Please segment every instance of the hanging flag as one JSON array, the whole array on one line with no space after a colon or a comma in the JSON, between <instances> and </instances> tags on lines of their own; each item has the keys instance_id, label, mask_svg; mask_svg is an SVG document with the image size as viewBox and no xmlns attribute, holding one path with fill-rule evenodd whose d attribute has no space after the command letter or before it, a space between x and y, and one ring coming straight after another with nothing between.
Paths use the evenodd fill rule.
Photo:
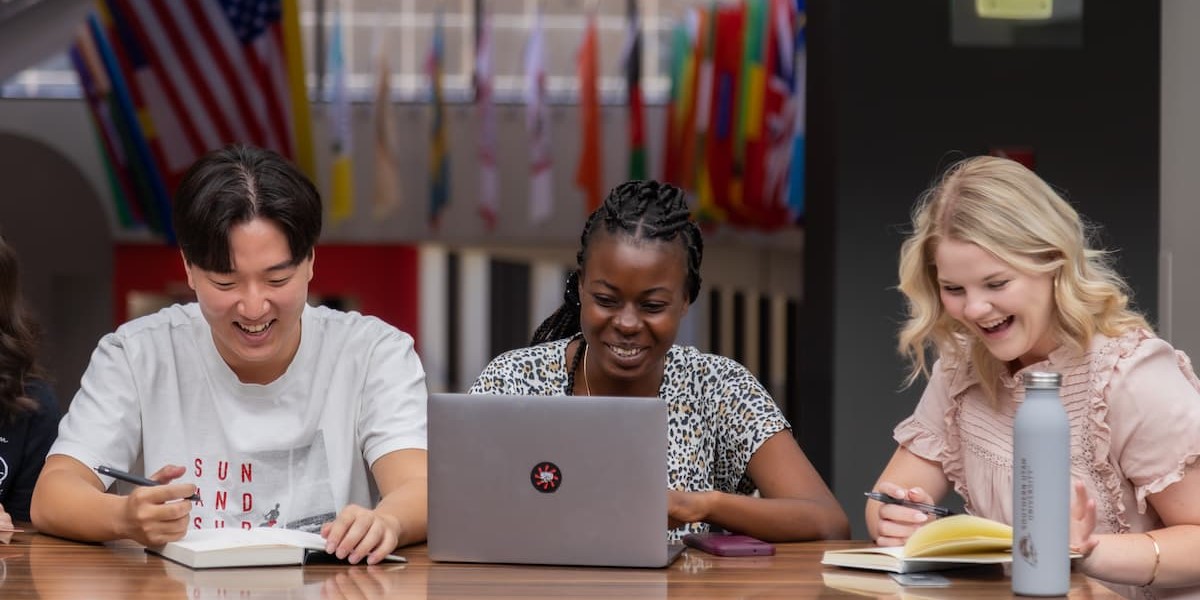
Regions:
<instances>
[{"instance_id":1,"label":"hanging flag","mask_svg":"<svg viewBox=\"0 0 1200 600\"><path fill-rule=\"evenodd\" d=\"M535 225L549 219L553 209L553 187L549 108L546 99L545 49L540 10L536 15L530 38L526 44L524 58L524 91L526 130L531 141L530 154L530 219Z\"/></svg>"},{"instance_id":2,"label":"hanging flag","mask_svg":"<svg viewBox=\"0 0 1200 600\"><path fill-rule=\"evenodd\" d=\"M268 148L294 158L297 152L289 117L294 109L289 91L288 66L301 58L288 55L284 45L284 7L280 0L210 0L181 3L146 0L108 0L103 3L113 22L109 37L122 47L116 52L124 57L122 68L144 104L143 109L157 143L166 180L172 188L185 169L206 152L232 142L242 142ZM293 12L286 19L298 18Z\"/></svg>"},{"instance_id":3,"label":"hanging flag","mask_svg":"<svg viewBox=\"0 0 1200 600\"><path fill-rule=\"evenodd\" d=\"M718 6L714 0L709 9L701 13L698 23L696 51L697 63L694 118L695 138L694 150L685 157L684 173L685 181L694 178L694 188L698 201L693 213L700 226L710 227L722 222L725 217L718 205L709 159L710 148L717 142L713 139L712 126L714 107L719 92L715 89L715 55L717 39Z\"/></svg>"},{"instance_id":4,"label":"hanging flag","mask_svg":"<svg viewBox=\"0 0 1200 600\"><path fill-rule=\"evenodd\" d=\"M670 51L670 96L668 104L664 139L663 180L689 190L693 188L694 180L685 176L687 158L692 152L691 145L694 141L694 105L697 60L695 55L696 33L698 25L699 10L689 9L684 20L676 25L672 33Z\"/></svg>"},{"instance_id":5,"label":"hanging flag","mask_svg":"<svg viewBox=\"0 0 1200 600\"><path fill-rule=\"evenodd\" d=\"M329 107L331 162L331 190L330 194L331 218L336 222L347 218L353 214L354 206L353 172L352 165L351 110L347 90L348 73L344 58L344 39L342 27L342 7L340 2L334 10L328 63L332 77L331 100Z\"/></svg>"},{"instance_id":6,"label":"hanging flag","mask_svg":"<svg viewBox=\"0 0 1200 600\"><path fill-rule=\"evenodd\" d=\"M283 63L286 70L285 90L275 90L280 94L285 94L284 100L287 104L292 135L291 152L280 152L292 159L311 180L317 180L312 134L312 125L300 28L298 0L282 0L281 35ZM324 0L317 0L315 9L319 16L324 12ZM319 43L316 55L322 62L325 56ZM323 64L318 67L318 83L324 71ZM318 30L323 33L323 23L319 23ZM273 60L277 69L278 61Z\"/></svg>"},{"instance_id":7,"label":"hanging flag","mask_svg":"<svg viewBox=\"0 0 1200 600\"><path fill-rule=\"evenodd\" d=\"M623 54L626 79L629 133L629 180L643 180L647 178L645 138L645 127L643 109L643 99L640 84L641 79L642 45L637 0L627 0L627 13L628 27L625 50Z\"/></svg>"},{"instance_id":8,"label":"hanging flag","mask_svg":"<svg viewBox=\"0 0 1200 600\"><path fill-rule=\"evenodd\" d=\"M797 53L796 36L800 24L793 0L770 0L769 30L767 63L769 75L764 103L764 158L761 197L757 211L760 228L769 230L786 226L796 219L791 213L788 199L791 174L796 161L803 162L803 156L796 157L795 140L798 134L803 140L803 70Z\"/></svg>"},{"instance_id":9,"label":"hanging flag","mask_svg":"<svg viewBox=\"0 0 1200 600\"><path fill-rule=\"evenodd\" d=\"M443 17L440 11L436 15L432 41L426 64L426 69L430 80L433 116L431 120L429 161L430 193L430 223L436 230L442 213L449 201L449 162L447 152L447 139L445 125L445 109L442 91L443 53Z\"/></svg>"},{"instance_id":10,"label":"hanging flag","mask_svg":"<svg viewBox=\"0 0 1200 600\"><path fill-rule=\"evenodd\" d=\"M803 220L805 212L805 180L806 146L805 142L806 130L806 69L807 65L806 38L807 25L805 0L794 0L797 13L795 24L794 69L794 79L795 85L793 94L796 118L794 132L790 174L787 187L787 202L793 222L799 222Z\"/></svg>"},{"instance_id":11,"label":"hanging flag","mask_svg":"<svg viewBox=\"0 0 1200 600\"><path fill-rule=\"evenodd\" d=\"M766 54L767 34L768 0L743 0L743 40L732 146L733 161L730 179L729 210L732 223L752 227L757 221L755 207L761 205L764 155L763 119L767 82L767 58Z\"/></svg>"},{"instance_id":12,"label":"hanging flag","mask_svg":"<svg viewBox=\"0 0 1200 600\"><path fill-rule=\"evenodd\" d=\"M706 153L706 170L713 200L717 210L718 220L729 219L733 188L734 138L738 112L737 100L743 42L742 34L745 17L745 5L721 6L716 9L713 20L713 79L710 121L705 147Z\"/></svg>"},{"instance_id":13,"label":"hanging flag","mask_svg":"<svg viewBox=\"0 0 1200 600\"><path fill-rule=\"evenodd\" d=\"M595 14L589 14L583 43L579 51L577 60L580 92L580 105L582 129L582 148L575 178L577 185L585 192L585 214L590 214L600 206L603 194L602 143L599 120L598 76L598 45Z\"/></svg>"},{"instance_id":14,"label":"hanging flag","mask_svg":"<svg viewBox=\"0 0 1200 600\"><path fill-rule=\"evenodd\" d=\"M148 0L105 0L97 3L97 14L88 28L89 50L78 44L72 52L107 159L115 187L125 190L130 223L143 224L172 240L169 199L185 170L204 153L235 141L268 148L294 159L311 154L311 148L301 147L309 138L293 128L293 115L307 109L307 97L292 95L292 72L304 72L298 44L292 50L288 33L299 26L295 0L197 0L185 3Z\"/></svg>"},{"instance_id":15,"label":"hanging flag","mask_svg":"<svg viewBox=\"0 0 1200 600\"><path fill-rule=\"evenodd\" d=\"M129 91L119 68L109 69L106 64L115 62L115 55L104 34L102 20L111 21L101 5L101 10L89 17L76 34L75 41L69 52L69 56L78 74L101 149L118 219L123 227L149 226L157 231L160 224L148 222L147 214L152 212L158 198L151 182L161 175L147 172L146 168L157 168L154 160L139 160L139 147L146 147Z\"/></svg>"},{"instance_id":16,"label":"hanging flag","mask_svg":"<svg viewBox=\"0 0 1200 600\"><path fill-rule=\"evenodd\" d=\"M476 103L480 126L480 132L478 152L480 171L479 210L488 230L494 229L499 209L499 187L496 157L497 127L493 94L493 58L491 36L491 15L483 15L476 50L475 79Z\"/></svg>"},{"instance_id":17,"label":"hanging flag","mask_svg":"<svg viewBox=\"0 0 1200 600\"><path fill-rule=\"evenodd\" d=\"M374 55L376 76L376 86L372 118L374 126L374 176L373 217L378 220L382 220L392 213L402 202L399 172L396 128L393 105L391 101L390 66L390 45L382 24L382 19L378 19L375 25Z\"/></svg>"}]
</instances>

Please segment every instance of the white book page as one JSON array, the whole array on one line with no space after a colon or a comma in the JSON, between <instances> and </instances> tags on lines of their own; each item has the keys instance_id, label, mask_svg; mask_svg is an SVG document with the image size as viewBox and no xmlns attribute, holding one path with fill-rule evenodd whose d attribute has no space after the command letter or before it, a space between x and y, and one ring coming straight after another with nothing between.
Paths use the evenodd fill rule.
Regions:
<instances>
[{"instance_id":1,"label":"white book page","mask_svg":"<svg viewBox=\"0 0 1200 600\"><path fill-rule=\"evenodd\" d=\"M291 546L324 550L326 541L318 534L296 530L265 528L256 528L248 530L228 528L230 529L214 529L190 530L183 539L174 543L196 552L200 552L239 547L268 546Z\"/></svg>"}]
</instances>

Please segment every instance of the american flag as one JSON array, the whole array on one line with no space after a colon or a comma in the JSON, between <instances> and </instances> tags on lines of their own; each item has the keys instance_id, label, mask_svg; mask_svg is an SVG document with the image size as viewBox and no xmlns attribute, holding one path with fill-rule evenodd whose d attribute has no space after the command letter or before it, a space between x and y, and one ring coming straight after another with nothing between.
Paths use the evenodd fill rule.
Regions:
<instances>
[{"instance_id":1,"label":"american flag","mask_svg":"<svg viewBox=\"0 0 1200 600\"><path fill-rule=\"evenodd\" d=\"M235 141L272 149L294 160L303 149L293 128L294 111L308 108L294 106L296 78L289 73L289 61L300 61L299 55L290 58L284 39L284 2L291 16L296 0L105 0L97 5L107 27L103 32L114 51L116 62L128 87L156 168L172 192L186 168L202 154Z\"/></svg>"}]
</instances>

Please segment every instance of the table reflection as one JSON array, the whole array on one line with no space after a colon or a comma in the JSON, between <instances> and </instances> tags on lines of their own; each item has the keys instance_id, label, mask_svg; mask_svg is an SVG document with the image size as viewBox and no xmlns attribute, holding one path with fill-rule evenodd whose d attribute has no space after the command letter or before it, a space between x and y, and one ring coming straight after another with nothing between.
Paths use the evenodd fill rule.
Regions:
<instances>
[{"instance_id":1,"label":"table reflection","mask_svg":"<svg viewBox=\"0 0 1200 600\"><path fill-rule=\"evenodd\" d=\"M291 567L193 570L145 553L141 546L128 541L105 544L83 544L30 533L17 533L9 546L0 544L0 598L52 600L145 598L150 600L271 599L373 600L388 598L512 598L545 597L648 599L675 598L842 598L865 597L906 599L937 598L1012 598L1010 580L999 567L946 572L952 583L948 588L901 588L885 574L820 566L823 551L851 547L865 542L829 542L779 545L775 556L716 557L689 548L674 564L662 569L563 567L431 562L423 545L400 550L410 563L374 565L311 564L303 568ZM1099 583L1075 572L1069 598L1082 599L1119 597Z\"/></svg>"}]
</instances>

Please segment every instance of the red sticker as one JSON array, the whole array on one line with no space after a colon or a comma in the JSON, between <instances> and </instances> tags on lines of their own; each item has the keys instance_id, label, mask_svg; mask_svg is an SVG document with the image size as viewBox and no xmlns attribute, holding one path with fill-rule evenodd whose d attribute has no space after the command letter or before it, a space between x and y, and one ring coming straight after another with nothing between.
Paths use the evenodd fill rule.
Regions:
<instances>
[{"instance_id":1,"label":"red sticker","mask_svg":"<svg viewBox=\"0 0 1200 600\"><path fill-rule=\"evenodd\" d=\"M533 487L540 492L545 493L553 493L559 488L562 482L562 473L558 466L550 462L541 462L534 467L530 476Z\"/></svg>"}]
</instances>

